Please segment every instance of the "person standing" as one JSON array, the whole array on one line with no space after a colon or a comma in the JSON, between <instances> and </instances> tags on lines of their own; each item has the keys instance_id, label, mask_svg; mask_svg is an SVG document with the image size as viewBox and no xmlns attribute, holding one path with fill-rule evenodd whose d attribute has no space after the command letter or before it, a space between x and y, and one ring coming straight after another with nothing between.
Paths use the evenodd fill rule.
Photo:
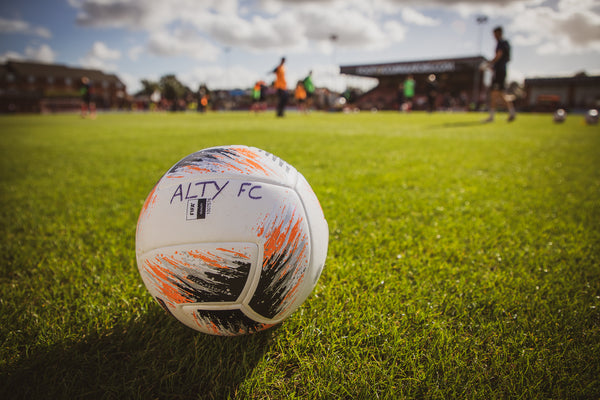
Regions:
<instances>
[{"instance_id":1,"label":"person standing","mask_svg":"<svg viewBox=\"0 0 600 400\"><path fill-rule=\"evenodd\" d=\"M200 85L200 86L197 93L197 111L202 113L206 112L207 109L209 96L208 89L205 85Z\"/></svg>"},{"instance_id":2,"label":"person standing","mask_svg":"<svg viewBox=\"0 0 600 400\"><path fill-rule=\"evenodd\" d=\"M90 79L86 76L81 77L81 82L80 93L82 98L81 113L81 117L84 118L87 116L92 119L95 119L96 115L96 111L95 104L92 100L92 85Z\"/></svg>"},{"instance_id":3,"label":"person standing","mask_svg":"<svg viewBox=\"0 0 600 400\"><path fill-rule=\"evenodd\" d=\"M304 78L303 83L304 88L306 92L306 109L308 110L310 109L312 105L315 88L314 84L312 80L312 70L310 70L308 75Z\"/></svg>"},{"instance_id":4,"label":"person standing","mask_svg":"<svg viewBox=\"0 0 600 400\"><path fill-rule=\"evenodd\" d=\"M403 83L400 83L398 86L397 95L398 109L399 111L403 111L404 103L404 87Z\"/></svg>"},{"instance_id":5,"label":"person standing","mask_svg":"<svg viewBox=\"0 0 600 400\"><path fill-rule=\"evenodd\" d=\"M253 103L251 107L251 111L258 113L264 109L265 91L265 82L261 80L256 82L252 92L252 97Z\"/></svg>"},{"instance_id":6,"label":"person standing","mask_svg":"<svg viewBox=\"0 0 600 400\"><path fill-rule=\"evenodd\" d=\"M277 95L278 99L276 115L279 117L283 117L285 112L285 108L288 100L287 85L285 78L285 67L284 65L286 60L285 57L282 57L280 63L273 71L276 76L274 86L277 91Z\"/></svg>"},{"instance_id":7,"label":"person standing","mask_svg":"<svg viewBox=\"0 0 600 400\"><path fill-rule=\"evenodd\" d=\"M301 113L306 113L306 106L307 92L304 86L303 81L298 81L295 89L294 96L298 109L298 111L303 112Z\"/></svg>"},{"instance_id":8,"label":"person standing","mask_svg":"<svg viewBox=\"0 0 600 400\"><path fill-rule=\"evenodd\" d=\"M506 78L507 72L507 65L510 60L510 44L503 36L503 28L499 26L492 31L497 42L495 53L495 57L489 62L489 67L493 70L493 74L490 99L490 115L484 122L490 122L494 121L497 103L501 102L504 103L509 113L508 122L513 121L516 117L516 112L512 102L512 98L505 93Z\"/></svg>"},{"instance_id":9,"label":"person standing","mask_svg":"<svg viewBox=\"0 0 600 400\"><path fill-rule=\"evenodd\" d=\"M430 113L435 111L438 92L438 87L435 74L430 74L427 79L426 85L427 89L427 94L428 110Z\"/></svg>"},{"instance_id":10,"label":"person standing","mask_svg":"<svg viewBox=\"0 0 600 400\"><path fill-rule=\"evenodd\" d=\"M411 111L412 107L413 98L415 94L415 81L412 74L408 75L403 85L404 95L404 103L402 107L404 111Z\"/></svg>"}]
</instances>

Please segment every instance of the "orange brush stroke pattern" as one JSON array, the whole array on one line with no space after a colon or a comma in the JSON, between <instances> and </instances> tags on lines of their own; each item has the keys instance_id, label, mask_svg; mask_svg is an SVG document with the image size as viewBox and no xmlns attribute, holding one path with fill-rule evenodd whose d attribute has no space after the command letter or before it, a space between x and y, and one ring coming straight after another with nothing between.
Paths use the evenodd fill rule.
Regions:
<instances>
[{"instance_id":1,"label":"orange brush stroke pattern","mask_svg":"<svg viewBox=\"0 0 600 400\"><path fill-rule=\"evenodd\" d=\"M146 261L145 268L149 275L154 276L157 288L171 304L172 307L174 304L190 302L190 300L181 295L176 287L176 286L169 284L173 279L170 271L159 264L154 264L147 260Z\"/></svg>"},{"instance_id":2,"label":"orange brush stroke pattern","mask_svg":"<svg viewBox=\"0 0 600 400\"><path fill-rule=\"evenodd\" d=\"M296 251L301 237L304 233L301 225L304 219L300 217L296 217L296 209L292 212L290 220L295 221L294 224L290 224L288 220L285 219L286 210L283 208L278 222L268 231L266 240L264 246L264 258L269 258L279 250L286 247L291 246L291 251ZM257 229L257 233L259 237L264 235L266 221L263 221ZM302 253L304 253L306 246L303 246Z\"/></svg>"},{"instance_id":3,"label":"orange brush stroke pattern","mask_svg":"<svg viewBox=\"0 0 600 400\"><path fill-rule=\"evenodd\" d=\"M146 219L146 214L156 205L157 199L158 198L157 191L158 184L153 187L153 188L147 197L142 207L142 209L138 218L137 227L139 228L140 223L145 217Z\"/></svg>"},{"instance_id":4,"label":"orange brush stroke pattern","mask_svg":"<svg viewBox=\"0 0 600 400\"><path fill-rule=\"evenodd\" d=\"M217 248L216 250L229 253L237 257L245 259L249 259L250 257L249 255L230 249L221 248Z\"/></svg>"},{"instance_id":5,"label":"orange brush stroke pattern","mask_svg":"<svg viewBox=\"0 0 600 400\"><path fill-rule=\"evenodd\" d=\"M211 173L211 170L194 165L189 165L184 167L184 172L193 173L197 172L204 173Z\"/></svg>"},{"instance_id":6,"label":"orange brush stroke pattern","mask_svg":"<svg viewBox=\"0 0 600 400\"><path fill-rule=\"evenodd\" d=\"M271 175L261 164L258 160L260 156L251 150L246 148L236 148L235 150L240 154L244 156L244 158L237 161L241 164L250 167L250 172L258 170L263 172L267 176Z\"/></svg>"},{"instance_id":7,"label":"orange brush stroke pattern","mask_svg":"<svg viewBox=\"0 0 600 400\"><path fill-rule=\"evenodd\" d=\"M226 264L226 260L220 257L209 252L189 251L188 254L193 257L201 260L208 265L217 268L227 269L230 267Z\"/></svg>"}]
</instances>

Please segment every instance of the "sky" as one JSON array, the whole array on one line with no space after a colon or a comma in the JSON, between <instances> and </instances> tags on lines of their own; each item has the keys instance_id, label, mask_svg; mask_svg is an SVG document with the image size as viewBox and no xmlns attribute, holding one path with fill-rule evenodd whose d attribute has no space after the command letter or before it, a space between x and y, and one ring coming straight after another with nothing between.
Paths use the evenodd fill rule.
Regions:
<instances>
[{"instance_id":1,"label":"sky","mask_svg":"<svg viewBox=\"0 0 600 400\"><path fill-rule=\"evenodd\" d=\"M210 89L249 88L259 79L271 82L274 77L271 72L282 56L286 57L288 86L312 71L315 84L342 91L347 85L367 89L375 84L374 80L339 76L339 66L423 60L481 55L489 59L494 56L495 44L491 29L501 24L512 49L508 80L521 82L527 77L570 76L582 71L592 75L600 75L600 0L36 0L21 0L0 2L0 62L11 60L27 60L98 69L115 74L127 85L129 94L141 89L140 79L158 81L162 75L173 74L192 89L206 83ZM487 16L487 23L477 23L477 16Z\"/></svg>"}]
</instances>

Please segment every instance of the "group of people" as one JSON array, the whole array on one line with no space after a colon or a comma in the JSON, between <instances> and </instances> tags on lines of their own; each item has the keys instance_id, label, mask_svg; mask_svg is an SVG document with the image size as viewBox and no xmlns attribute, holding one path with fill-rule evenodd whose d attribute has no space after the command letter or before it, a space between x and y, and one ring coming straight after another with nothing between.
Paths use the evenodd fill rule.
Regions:
<instances>
[{"instance_id":1,"label":"group of people","mask_svg":"<svg viewBox=\"0 0 600 400\"><path fill-rule=\"evenodd\" d=\"M503 27L496 27L493 31L496 42L495 57L484 66L493 70L493 76L490 95L489 117L483 122L494 122L497 104L504 103L509 114L508 121L513 121L516 117L512 96L505 94L507 69L507 65L511 58L510 44L503 36ZM279 64L271 72L276 75L273 86L277 94L276 116L280 117L284 116L289 97L286 79L286 71L285 66L286 58L282 57ZM297 82L294 92L294 97L300 111L307 111L311 106L315 90L311 71L304 79ZM81 79L81 92L82 100L81 113L82 117L95 118L95 105L92 99L92 89L91 82L86 76ZM410 111L412 107L416 83L412 75L408 75L405 81L400 85L398 93L400 106L403 111ZM264 81L258 81L252 91L253 102L252 109L257 111L266 109L265 95L266 87ZM426 91L429 112L435 109L435 101L438 91L435 74L429 74L426 83ZM204 110L207 104L207 96L203 96L199 101L198 108Z\"/></svg>"},{"instance_id":2,"label":"group of people","mask_svg":"<svg viewBox=\"0 0 600 400\"><path fill-rule=\"evenodd\" d=\"M506 86L507 65L511 58L510 44L503 36L503 28L499 26L492 31L496 40L495 56L484 67L493 70L493 75L490 94L489 115L483 122L491 122L495 120L496 108L502 102L508 111L508 122L515 121L516 113L512 97L505 92ZM288 100L288 94L285 76L285 57L283 57L277 67L272 71L275 75L274 87L277 91L278 98L276 112L277 117L283 117ZM311 72L305 79L297 82L294 95L299 110L304 111L309 107L315 89L312 81ZM409 75L399 87L398 98L401 110L408 111L412 109L416 83L413 75ZM438 91L438 87L435 74L430 74L425 83L428 108L430 112L434 110ZM253 96L256 103L264 101L264 82L260 81L255 87Z\"/></svg>"},{"instance_id":3,"label":"group of people","mask_svg":"<svg viewBox=\"0 0 600 400\"><path fill-rule=\"evenodd\" d=\"M493 122L495 118L496 109L499 104L503 103L508 111L508 122L514 121L516 117L516 113L512 96L505 93L506 85L507 65L510 60L510 44L503 36L503 28L499 26L492 31L496 40L495 57L482 67L491 69L493 73L490 95L489 116L482 122ZM405 81L399 85L398 92L398 102L400 106L400 110L407 112L412 109L416 83L413 75L408 75ZM425 84L428 109L431 112L435 110L435 102L439 91L438 88L435 74L430 74L427 78Z\"/></svg>"},{"instance_id":4,"label":"group of people","mask_svg":"<svg viewBox=\"0 0 600 400\"><path fill-rule=\"evenodd\" d=\"M398 101L400 106L400 110L407 112L412 110L413 106L413 101L415 94L415 90L416 82L413 75L409 74L403 83L399 84L398 97ZM426 92L428 108L428 111L431 112L435 110L435 103L438 92L437 78L436 78L435 74L431 74L427 77L426 84Z\"/></svg>"},{"instance_id":5,"label":"group of people","mask_svg":"<svg viewBox=\"0 0 600 400\"><path fill-rule=\"evenodd\" d=\"M286 58L282 57L279 64L272 71L275 75L273 86L277 94L277 99L276 114L279 118L284 116L289 97L287 86L285 64ZM294 92L294 98L298 106L298 109L305 112L311 107L313 98L315 91L315 87L312 78L312 70L304 79L297 82ZM252 93L253 104L251 110L256 111L264 110L265 106L265 93L267 88L265 82L261 80L255 83Z\"/></svg>"}]
</instances>

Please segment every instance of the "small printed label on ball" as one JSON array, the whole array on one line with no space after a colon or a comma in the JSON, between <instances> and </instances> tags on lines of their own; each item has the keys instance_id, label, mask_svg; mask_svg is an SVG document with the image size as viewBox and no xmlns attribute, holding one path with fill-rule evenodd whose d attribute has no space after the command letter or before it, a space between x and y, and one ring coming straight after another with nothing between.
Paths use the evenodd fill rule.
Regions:
<instances>
[{"instance_id":1,"label":"small printed label on ball","mask_svg":"<svg viewBox=\"0 0 600 400\"><path fill-rule=\"evenodd\" d=\"M205 219L208 213L210 215L211 207L212 203L210 199L202 198L198 199L188 200L187 204L186 215L186 220L190 220Z\"/></svg>"}]
</instances>

